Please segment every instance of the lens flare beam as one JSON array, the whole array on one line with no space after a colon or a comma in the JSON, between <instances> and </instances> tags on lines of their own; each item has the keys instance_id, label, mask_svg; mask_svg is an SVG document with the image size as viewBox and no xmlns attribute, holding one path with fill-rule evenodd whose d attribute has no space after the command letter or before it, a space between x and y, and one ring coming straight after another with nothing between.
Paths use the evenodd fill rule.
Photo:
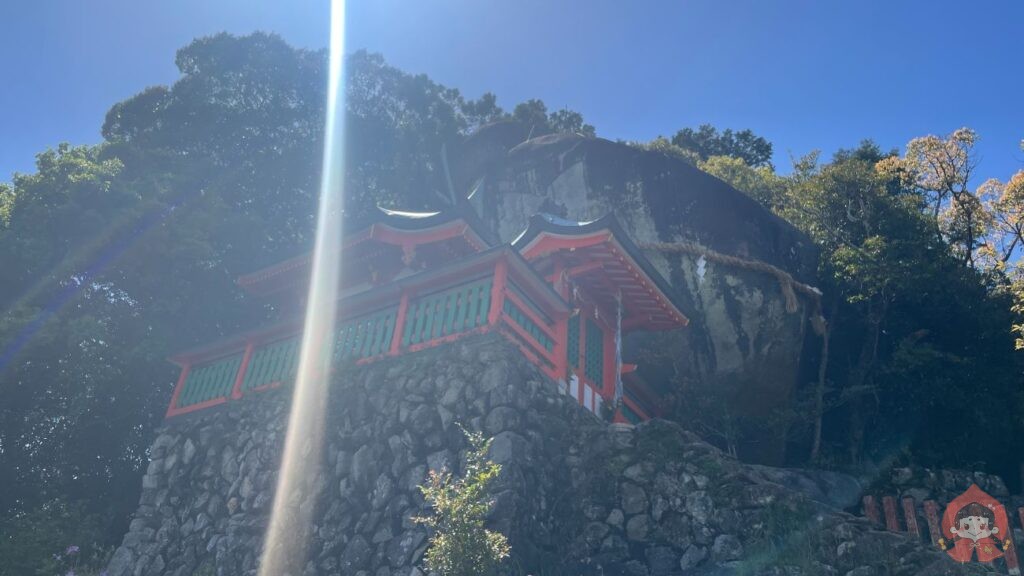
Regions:
<instances>
[{"instance_id":1,"label":"lens flare beam","mask_svg":"<svg viewBox=\"0 0 1024 576\"><path fill-rule=\"evenodd\" d=\"M259 574L265 576L300 575L306 563L312 526L312 513L316 503L323 448L325 409L329 387L340 268L341 225L343 205L344 153L344 80L345 0L332 0L327 110L317 228L299 367L294 388L283 454L271 517L265 539Z\"/></svg>"}]
</instances>

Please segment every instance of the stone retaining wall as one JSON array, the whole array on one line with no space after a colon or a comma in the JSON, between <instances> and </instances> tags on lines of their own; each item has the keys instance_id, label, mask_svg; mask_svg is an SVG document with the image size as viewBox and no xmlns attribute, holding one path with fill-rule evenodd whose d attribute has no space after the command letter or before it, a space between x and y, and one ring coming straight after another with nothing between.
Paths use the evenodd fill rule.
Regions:
<instances>
[{"instance_id":1,"label":"stone retaining wall","mask_svg":"<svg viewBox=\"0 0 1024 576\"><path fill-rule=\"evenodd\" d=\"M562 395L503 339L491 335L469 338L444 347L363 366L342 367L330 394L322 470L308 479L304 490L288 496L292 505L313 508L313 525L305 536L310 548L305 574L375 576L418 575L428 533L409 519L425 511L418 488L429 469L458 468L467 445L456 422L494 437L491 458L504 465L495 496L491 525L509 535L513 553L507 568L511 574L579 575L618 574L660 576L690 574L961 574L974 568L956 566L942 555L902 535L873 530L866 520L851 516L779 483L794 476L741 464L673 424L656 421L629 430L609 426ZM154 443L138 511L108 570L111 576L255 574L273 496L284 435L289 388L169 421Z\"/></svg>"}]
</instances>

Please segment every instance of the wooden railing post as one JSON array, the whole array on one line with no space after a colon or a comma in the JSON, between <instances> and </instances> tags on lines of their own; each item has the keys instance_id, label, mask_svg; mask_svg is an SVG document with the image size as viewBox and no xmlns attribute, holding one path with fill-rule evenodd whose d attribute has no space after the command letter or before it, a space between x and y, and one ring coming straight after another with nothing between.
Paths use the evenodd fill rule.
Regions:
<instances>
[{"instance_id":1,"label":"wooden railing post","mask_svg":"<svg viewBox=\"0 0 1024 576\"><path fill-rule=\"evenodd\" d=\"M920 539L920 531L917 519L915 503L913 497L906 497L902 498L902 505L907 532Z\"/></svg>"},{"instance_id":2,"label":"wooden railing post","mask_svg":"<svg viewBox=\"0 0 1024 576\"><path fill-rule=\"evenodd\" d=\"M396 314L395 325L394 330L388 351L388 354L395 355L399 353L403 336L409 305L409 290L403 290L401 294L399 305Z\"/></svg>"},{"instance_id":3,"label":"wooden railing post","mask_svg":"<svg viewBox=\"0 0 1024 576\"><path fill-rule=\"evenodd\" d=\"M899 532L899 525L896 508L895 498L892 496L883 496L883 508L885 516L885 521L886 529L892 532Z\"/></svg>"},{"instance_id":4,"label":"wooden railing post","mask_svg":"<svg viewBox=\"0 0 1024 576\"><path fill-rule=\"evenodd\" d=\"M254 342L248 342L233 385L231 395L232 399L237 400L242 397L242 387L254 349Z\"/></svg>"},{"instance_id":5,"label":"wooden railing post","mask_svg":"<svg viewBox=\"0 0 1024 576\"><path fill-rule=\"evenodd\" d=\"M1019 559L1016 552L1016 544L1012 524L1012 520L1008 520L1008 532L1006 536L1010 541L1010 545L1004 553L1007 567L1010 575L1019 576L1021 573L1019 565ZM1018 508L1017 512L1022 524L1022 529L1024 529L1024 508Z\"/></svg>"},{"instance_id":6,"label":"wooden railing post","mask_svg":"<svg viewBox=\"0 0 1024 576\"><path fill-rule=\"evenodd\" d=\"M165 414L165 418L172 416L176 411L179 399L188 376L191 369L191 363L184 365L173 392L171 401L167 411Z\"/></svg>"},{"instance_id":7,"label":"wooden railing post","mask_svg":"<svg viewBox=\"0 0 1024 576\"><path fill-rule=\"evenodd\" d=\"M1009 540L1009 545L1004 552L1004 557L1008 571L1011 576L1018 576L1021 574L1020 570L1018 557L1016 553L1016 544L1014 540L1012 522L1008 521L1007 532L1005 538Z\"/></svg>"},{"instance_id":8,"label":"wooden railing post","mask_svg":"<svg viewBox=\"0 0 1024 576\"><path fill-rule=\"evenodd\" d=\"M939 539L943 537L942 531L940 527L939 514L939 508L937 503L933 500L926 500L923 504L926 519L928 526L930 539L933 545L938 545Z\"/></svg>"},{"instance_id":9,"label":"wooden railing post","mask_svg":"<svg viewBox=\"0 0 1024 576\"><path fill-rule=\"evenodd\" d=\"M495 272L491 295L490 308L487 317L487 324L492 325L498 323L504 302L504 294L507 282L508 262L503 257L496 264Z\"/></svg>"},{"instance_id":10,"label":"wooden railing post","mask_svg":"<svg viewBox=\"0 0 1024 576\"><path fill-rule=\"evenodd\" d=\"M864 514L873 524L878 525L882 524L880 513L876 499L871 495L865 495L862 500Z\"/></svg>"}]
</instances>

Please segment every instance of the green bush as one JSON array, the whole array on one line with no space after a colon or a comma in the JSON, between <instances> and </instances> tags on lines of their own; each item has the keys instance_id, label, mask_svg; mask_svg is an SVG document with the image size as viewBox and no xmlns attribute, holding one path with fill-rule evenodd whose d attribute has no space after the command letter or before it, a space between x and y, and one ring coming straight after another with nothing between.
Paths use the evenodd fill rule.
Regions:
<instances>
[{"instance_id":1,"label":"green bush","mask_svg":"<svg viewBox=\"0 0 1024 576\"><path fill-rule=\"evenodd\" d=\"M431 528L433 532L425 558L425 569L442 576L490 576L496 574L503 560L509 556L510 549L506 535L484 528L486 517L493 503L489 496L489 485L500 474L501 466L486 458L491 439L485 440L481 434L463 430L472 447L468 455L465 473L461 478L456 478L447 470L431 471L427 483L419 488L434 510L431 515L413 519Z\"/></svg>"}]
</instances>

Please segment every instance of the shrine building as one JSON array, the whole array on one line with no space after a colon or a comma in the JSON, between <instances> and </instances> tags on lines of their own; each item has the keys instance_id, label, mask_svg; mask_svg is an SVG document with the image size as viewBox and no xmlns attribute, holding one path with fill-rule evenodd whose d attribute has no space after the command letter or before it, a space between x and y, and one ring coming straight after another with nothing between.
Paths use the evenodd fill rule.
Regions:
<instances>
[{"instance_id":1,"label":"shrine building","mask_svg":"<svg viewBox=\"0 0 1024 576\"><path fill-rule=\"evenodd\" d=\"M672 290L611 215L584 224L542 214L534 215L525 231L512 243L499 243L470 210L446 212L412 213L381 210L369 223L345 236L341 249L342 265L334 350L334 363L365 363L446 344L470 335L496 331L510 341L560 389L591 412L618 422L637 422L661 415L659 393L631 374L636 365L622 362L622 336L633 331L665 331L686 327L688 320L671 299ZM171 357L182 369L165 417L170 418L232 402L244 401L248 396L293 382L298 366L302 326L302 314L297 311L294 318ZM236 283L253 296L280 302L301 302L305 297L311 272L311 252L240 277Z\"/></svg>"}]
</instances>

